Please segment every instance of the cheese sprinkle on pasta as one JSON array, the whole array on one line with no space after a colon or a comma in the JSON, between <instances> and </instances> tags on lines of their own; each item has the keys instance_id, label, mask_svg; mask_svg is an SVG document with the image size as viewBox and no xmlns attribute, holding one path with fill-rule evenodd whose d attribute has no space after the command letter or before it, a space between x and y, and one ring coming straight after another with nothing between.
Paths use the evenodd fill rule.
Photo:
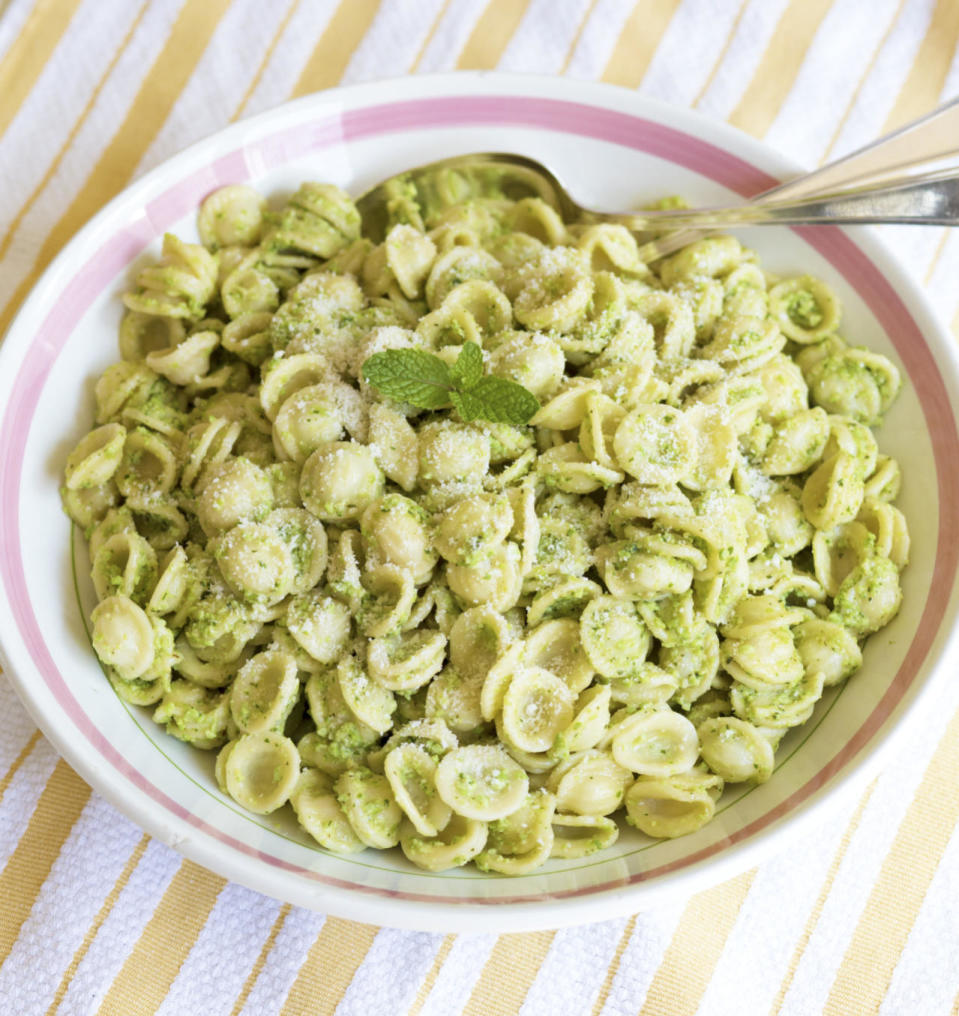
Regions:
<instances>
[{"instance_id":1,"label":"cheese sprinkle on pasta","mask_svg":"<svg viewBox=\"0 0 959 1016\"><path fill-rule=\"evenodd\" d=\"M331 852L400 848L412 863L434 872L471 862L493 874L515 875L612 846L624 820L649 838L688 835L710 821L725 784L770 779L781 739L808 720L825 689L849 679L861 665L863 643L897 614L910 537L898 508L899 466L879 451L872 431L897 395L901 374L889 359L840 337L841 306L827 284L805 275L774 279L734 237L703 238L653 267L640 262L636 239L621 226L563 222L544 183L517 169L467 166L389 183L381 220L365 224L350 197L332 184L307 183L275 210L248 186L229 186L209 196L199 212L200 244L164 237L161 261L142 270L124 301L120 357L96 385L96 425L66 459L64 507L89 540L94 588L93 645L117 693L196 748L216 750L219 789L259 815L290 806L307 836ZM363 363L384 350L424 349L452 365L467 341L481 347L485 372L526 386L541 404L528 426L461 420L452 409L428 412L387 399L363 380Z\"/></svg>"}]
</instances>

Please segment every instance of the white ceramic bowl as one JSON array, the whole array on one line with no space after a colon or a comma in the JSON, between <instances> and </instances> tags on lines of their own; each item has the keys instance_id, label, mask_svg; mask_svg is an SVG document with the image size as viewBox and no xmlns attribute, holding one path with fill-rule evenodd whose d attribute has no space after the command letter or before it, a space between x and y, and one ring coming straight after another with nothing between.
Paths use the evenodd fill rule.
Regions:
<instances>
[{"instance_id":1,"label":"white ceramic bowl","mask_svg":"<svg viewBox=\"0 0 959 1016\"><path fill-rule=\"evenodd\" d=\"M825 696L809 723L789 736L777 755L777 771L765 786L730 786L713 821L693 836L655 843L626 828L614 848L579 861L551 862L543 871L513 879L460 870L434 875L411 867L397 851L336 858L309 844L290 818L247 815L216 790L212 754L195 751L165 735L144 712L128 707L114 695L89 647L76 597L88 612L94 600L81 547L73 564L69 525L60 508L58 485L66 453L91 424L93 380L115 358L121 294L139 261L156 255L165 229L193 238L195 209L206 194L224 183L250 182L270 196L289 192L303 179L333 181L357 193L394 172L444 156L486 150L527 152L555 168L583 203L616 208L676 192L703 204L748 196L795 172L795 167L733 129L612 87L529 77L466 74L411 78L321 93L237 124L183 152L127 189L85 227L51 265L20 312L0 351L0 624L8 674L43 731L82 776L141 827L206 867L272 896L361 921L434 930L518 930L595 920L640 910L671 895L699 890L752 865L869 772L921 698L932 697L955 617L959 534L959 497L947 492L959 460L956 420L957 369L952 345L912 281L868 231L756 229L744 237L773 271L818 273L836 287L844 303L844 335L894 357L908 380L880 435L881 446L904 466L902 506L913 535L912 561L904 576L904 607L896 620L869 641L862 670L848 685Z\"/></svg>"}]
</instances>

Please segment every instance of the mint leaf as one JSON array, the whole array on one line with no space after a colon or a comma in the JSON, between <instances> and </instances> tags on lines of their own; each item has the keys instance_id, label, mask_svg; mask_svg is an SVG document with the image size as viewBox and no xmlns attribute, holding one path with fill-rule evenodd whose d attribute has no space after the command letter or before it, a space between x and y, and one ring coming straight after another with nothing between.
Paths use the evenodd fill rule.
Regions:
<instances>
[{"instance_id":1,"label":"mint leaf","mask_svg":"<svg viewBox=\"0 0 959 1016\"><path fill-rule=\"evenodd\" d=\"M482 419L492 422L519 425L526 424L540 407L537 399L525 388L517 383L493 376L484 376L468 391L455 391L450 397L454 407L465 422Z\"/></svg>"},{"instance_id":2,"label":"mint leaf","mask_svg":"<svg viewBox=\"0 0 959 1016\"><path fill-rule=\"evenodd\" d=\"M454 384L449 367L437 356L420 350L410 349L395 349L373 354L363 363L363 375L366 381L386 397L425 409L439 409L449 406Z\"/></svg>"},{"instance_id":3,"label":"mint leaf","mask_svg":"<svg viewBox=\"0 0 959 1016\"><path fill-rule=\"evenodd\" d=\"M425 409L435 410L453 406L465 422L481 419L496 423L525 424L539 409L538 400L526 389L517 383L493 376L483 376L483 353L476 343L466 342L452 368L437 356L421 350L411 349L389 350L372 355L363 364L362 372L367 383L389 398Z\"/></svg>"},{"instance_id":4,"label":"mint leaf","mask_svg":"<svg viewBox=\"0 0 959 1016\"><path fill-rule=\"evenodd\" d=\"M451 369L451 374L457 389L462 392L468 392L483 378L483 357L481 349L475 342L469 341L464 344L458 357Z\"/></svg>"}]
</instances>

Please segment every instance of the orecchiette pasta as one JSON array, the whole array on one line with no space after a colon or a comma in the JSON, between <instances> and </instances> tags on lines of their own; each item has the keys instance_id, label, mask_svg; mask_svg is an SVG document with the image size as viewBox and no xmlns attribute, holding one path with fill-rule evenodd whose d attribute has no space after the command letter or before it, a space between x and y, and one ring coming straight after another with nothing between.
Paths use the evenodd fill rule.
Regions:
<instances>
[{"instance_id":1,"label":"orecchiette pasta","mask_svg":"<svg viewBox=\"0 0 959 1016\"><path fill-rule=\"evenodd\" d=\"M626 791L633 781L634 777L631 771L617 762L609 752L591 748L573 756L553 769L548 778L547 785L555 795L557 806L562 812L586 815L608 815L621 808Z\"/></svg>"},{"instance_id":2,"label":"orecchiette pasta","mask_svg":"<svg viewBox=\"0 0 959 1016\"><path fill-rule=\"evenodd\" d=\"M528 788L528 777L520 765L498 746L475 744L455 748L446 754L436 769L435 784L440 797L455 812L468 818L486 821L502 818L514 812L524 799Z\"/></svg>"},{"instance_id":3,"label":"orecchiette pasta","mask_svg":"<svg viewBox=\"0 0 959 1016\"><path fill-rule=\"evenodd\" d=\"M539 868L551 855L554 843L552 820L556 806L555 797L541 789L527 794L524 802L506 817L489 822L486 846L476 859L477 867L484 871L494 871L502 874L519 875Z\"/></svg>"},{"instance_id":4,"label":"orecchiette pasta","mask_svg":"<svg viewBox=\"0 0 959 1016\"><path fill-rule=\"evenodd\" d=\"M553 842L551 856L559 858L570 859L587 856L612 845L619 836L619 828L613 820L607 817L598 815L557 815L552 820Z\"/></svg>"},{"instance_id":5,"label":"orecchiette pasta","mask_svg":"<svg viewBox=\"0 0 959 1016\"><path fill-rule=\"evenodd\" d=\"M383 761L384 771L399 805L409 820L420 834L427 837L434 837L448 822L452 814L452 807L440 792L437 782L437 763L427 749L415 743L404 743L388 751Z\"/></svg>"},{"instance_id":6,"label":"orecchiette pasta","mask_svg":"<svg viewBox=\"0 0 959 1016\"><path fill-rule=\"evenodd\" d=\"M222 187L200 207L197 244L167 234L159 262L138 271L120 328L119 357L95 384L95 425L65 458L63 506L88 537L93 585L92 644L116 693L195 748L218 749L215 778L224 794L261 816L289 804L302 830L326 851L400 848L411 863L436 872L474 862L481 871L515 876L612 846L624 820L648 837L681 837L709 822L725 784L770 779L780 739L809 718L822 694L860 669L865 639L896 616L910 547L897 462L879 452L873 432L903 384L889 357L851 344L838 334L842 308L828 284L805 275L773 279L733 237L705 237L655 265L643 264L635 237L622 226L564 221L548 184L527 170L468 166L390 181L386 205L364 219L348 195L331 184L306 183L276 209L247 185ZM523 385L540 405L527 423L475 419L390 398L363 371L370 356L400 351L433 359L452 377L472 352L477 379Z\"/></svg>"},{"instance_id":7,"label":"orecchiette pasta","mask_svg":"<svg viewBox=\"0 0 959 1016\"><path fill-rule=\"evenodd\" d=\"M154 722L164 724L168 733L199 748L210 749L220 746L227 738L229 726L229 696L206 688L189 680L174 680L165 692L153 715Z\"/></svg>"},{"instance_id":8,"label":"orecchiette pasta","mask_svg":"<svg viewBox=\"0 0 959 1016\"><path fill-rule=\"evenodd\" d=\"M224 789L241 805L251 811L262 814L273 812L288 801L299 779L300 755L292 740L274 732L241 734L236 740L230 741L221 749L220 757Z\"/></svg>"}]
</instances>

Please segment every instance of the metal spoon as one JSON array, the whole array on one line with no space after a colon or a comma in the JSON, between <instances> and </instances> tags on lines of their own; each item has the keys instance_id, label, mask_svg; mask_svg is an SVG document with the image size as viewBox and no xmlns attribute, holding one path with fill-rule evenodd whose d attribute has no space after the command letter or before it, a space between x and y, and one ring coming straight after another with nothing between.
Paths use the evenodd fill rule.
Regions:
<instances>
[{"instance_id":1,"label":"metal spoon","mask_svg":"<svg viewBox=\"0 0 959 1016\"><path fill-rule=\"evenodd\" d=\"M959 153L959 99L832 164L766 192L744 204L693 209L648 210L632 213L588 209L579 204L550 169L532 157L510 153L478 153L441 160L400 173L399 178L421 185L428 178L455 190L458 174L479 182L495 168L509 197L538 196L553 206L565 220L618 223L641 235L640 257L648 263L676 251L697 237L690 229L708 230L722 227L766 225L895 223L904 224L959 225L959 167L922 172L923 167ZM397 176L367 191L356 203L368 228L381 231L386 219L386 204ZM919 157L910 160L903 154L910 147Z\"/></svg>"}]
</instances>

